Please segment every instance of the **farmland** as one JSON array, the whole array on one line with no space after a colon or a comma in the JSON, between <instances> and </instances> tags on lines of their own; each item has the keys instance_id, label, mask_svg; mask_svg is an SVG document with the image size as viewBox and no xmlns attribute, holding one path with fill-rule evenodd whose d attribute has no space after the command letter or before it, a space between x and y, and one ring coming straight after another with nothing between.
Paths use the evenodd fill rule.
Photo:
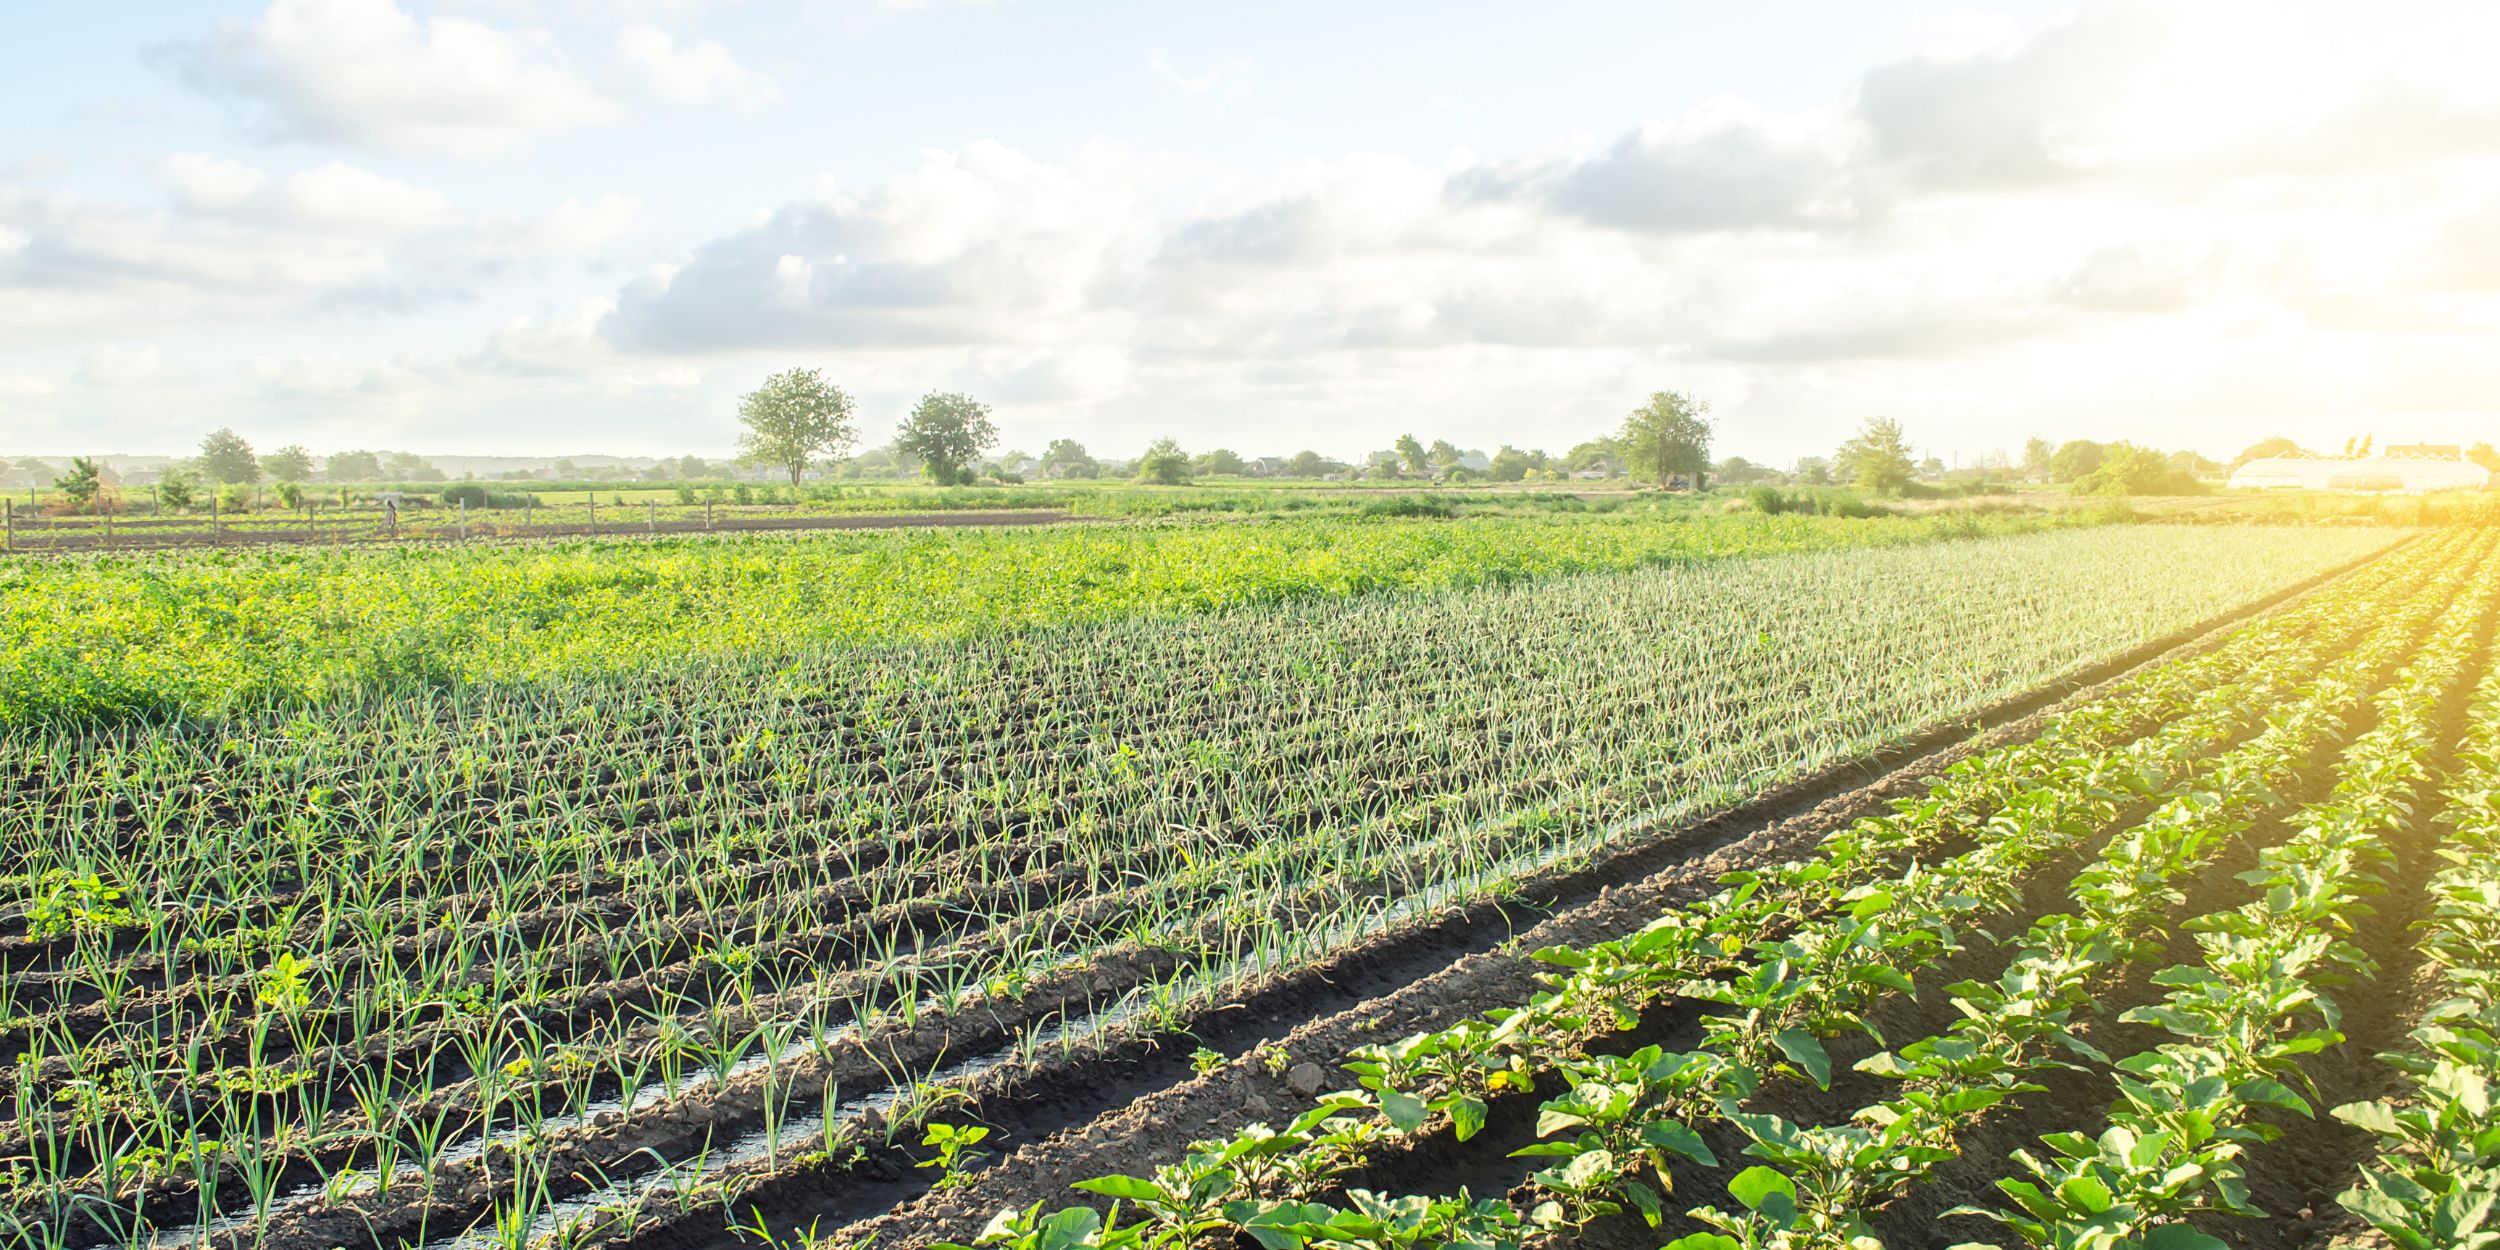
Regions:
<instances>
[{"instance_id":1,"label":"farmland","mask_svg":"<svg viewBox=\"0 0 2500 1250\"><path fill-rule=\"evenodd\" d=\"M2052 1246L2299 1244L2331 1226L2442 1239L2492 1167L2481 1098L2457 1093L2490 1069L2500 681L2486 675L2500 552L2490 530L2109 525L2062 519L1599 516L1230 525L60 560L0 567L12 648L0 666L0 1047L16 1059L0 1125L0 1216L28 1244L724 1246L754 1244L1794 1247L1975 1241Z\"/></svg>"},{"instance_id":2,"label":"farmland","mask_svg":"<svg viewBox=\"0 0 2500 1250\"><path fill-rule=\"evenodd\" d=\"M0 626L14 642L0 658L0 723L222 713L240 707L323 701L417 687L608 676L665 661L787 656L811 645L991 635L1383 592L1446 590L1574 573L1787 552L1888 547L2091 523L2089 517L1959 515L1862 520L1802 515L1683 518L1647 511L1596 516L1500 515L1452 525L1423 521L1308 521L827 536L798 545L780 537L685 537L630 543L213 553L190 559L114 556L0 564Z\"/></svg>"}]
</instances>

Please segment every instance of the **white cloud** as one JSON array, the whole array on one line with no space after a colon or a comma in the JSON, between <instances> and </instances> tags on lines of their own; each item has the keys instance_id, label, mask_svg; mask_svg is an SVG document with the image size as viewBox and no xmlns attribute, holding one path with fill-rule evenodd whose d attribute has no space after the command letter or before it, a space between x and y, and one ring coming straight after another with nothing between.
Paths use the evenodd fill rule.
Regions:
<instances>
[{"instance_id":1,"label":"white cloud","mask_svg":"<svg viewBox=\"0 0 2500 1250\"><path fill-rule=\"evenodd\" d=\"M454 219L453 207L441 193L395 180L340 162L331 162L276 181L259 169L228 160L189 152L166 159L162 175L175 204L191 213L254 222L265 226L346 234L402 235L441 228Z\"/></svg>"},{"instance_id":2,"label":"white cloud","mask_svg":"<svg viewBox=\"0 0 2500 1250\"><path fill-rule=\"evenodd\" d=\"M700 41L680 46L667 31L650 24L634 24L618 30L615 49L619 61L650 95L678 104L724 103L745 110L759 107L777 97L778 86L768 75L740 64L723 44L713 41Z\"/></svg>"},{"instance_id":3,"label":"white cloud","mask_svg":"<svg viewBox=\"0 0 2500 1250\"><path fill-rule=\"evenodd\" d=\"M539 215L464 216L444 194L337 161L282 174L214 155L182 152L159 163L162 206L93 199L0 181L0 251L0 326L25 335L59 336L131 326L178 324L201 317L294 316L321 310L398 311L470 297L493 278L544 268L553 257L596 251L629 231L640 207L631 196L571 198Z\"/></svg>"},{"instance_id":4,"label":"white cloud","mask_svg":"<svg viewBox=\"0 0 2500 1250\"><path fill-rule=\"evenodd\" d=\"M1878 196L1864 169L1854 131L1832 117L1776 117L1739 100L1721 98L1670 122L1640 126L1600 154L1582 160L1471 167L1452 175L1453 193L1470 198L1538 197L1560 211L1600 225L1653 233L1851 225L1876 208Z\"/></svg>"},{"instance_id":5,"label":"white cloud","mask_svg":"<svg viewBox=\"0 0 2500 1250\"><path fill-rule=\"evenodd\" d=\"M170 48L169 59L192 86L254 105L262 125L280 137L398 152L485 156L506 152L532 138L609 120L618 114L615 104L570 67L548 36L455 17L415 18L389 0L273 0L255 21L226 23L207 39Z\"/></svg>"},{"instance_id":6,"label":"white cloud","mask_svg":"<svg viewBox=\"0 0 2500 1250\"><path fill-rule=\"evenodd\" d=\"M828 187L816 200L784 206L753 227L705 244L670 274L629 283L602 329L612 341L632 349L671 352L731 350L806 342L913 344L1008 342L1054 335L1063 319L1091 309L1109 255L1142 226L1129 156L1095 147L1064 166L1038 162L994 142L929 154L918 167L866 195Z\"/></svg>"}]
</instances>

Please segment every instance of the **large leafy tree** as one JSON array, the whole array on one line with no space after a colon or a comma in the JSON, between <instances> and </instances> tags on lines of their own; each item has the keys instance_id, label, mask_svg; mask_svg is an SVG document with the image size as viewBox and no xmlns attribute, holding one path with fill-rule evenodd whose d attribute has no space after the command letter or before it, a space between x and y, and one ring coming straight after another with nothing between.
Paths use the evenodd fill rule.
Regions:
<instances>
[{"instance_id":1,"label":"large leafy tree","mask_svg":"<svg viewBox=\"0 0 2500 1250\"><path fill-rule=\"evenodd\" d=\"M2090 472L2072 481L2068 487L2074 494L2128 495L2169 495L2193 493L2200 487L2195 478L2178 464L2173 456L2122 441L2102 445L2100 463Z\"/></svg>"},{"instance_id":2,"label":"large leafy tree","mask_svg":"<svg viewBox=\"0 0 2500 1250\"><path fill-rule=\"evenodd\" d=\"M1172 485L1188 483L1190 476L1190 458L1175 440L1169 437L1156 440L1139 460L1137 480L1142 483Z\"/></svg>"},{"instance_id":3,"label":"large leafy tree","mask_svg":"<svg viewBox=\"0 0 2500 1250\"><path fill-rule=\"evenodd\" d=\"M1878 417L1868 419L1859 434L1842 444L1833 457L1833 470L1865 490L1898 491L1909 483L1914 463L1910 448L1900 423L1890 418Z\"/></svg>"},{"instance_id":4,"label":"large leafy tree","mask_svg":"<svg viewBox=\"0 0 2500 1250\"><path fill-rule=\"evenodd\" d=\"M1400 435L1395 444L1395 449L1409 471L1418 476L1429 476L1430 464L1427 449L1412 433Z\"/></svg>"},{"instance_id":5,"label":"large leafy tree","mask_svg":"<svg viewBox=\"0 0 2500 1250\"><path fill-rule=\"evenodd\" d=\"M363 450L337 452L328 459L324 475L335 482L374 482L383 479L383 466L380 456L375 452Z\"/></svg>"},{"instance_id":6,"label":"large leafy tree","mask_svg":"<svg viewBox=\"0 0 2500 1250\"><path fill-rule=\"evenodd\" d=\"M933 392L924 396L898 429L895 447L921 463L929 478L945 486L971 481L971 465L999 439L987 405L961 393Z\"/></svg>"},{"instance_id":7,"label":"large leafy tree","mask_svg":"<svg viewBox=\"0 0 2500 1250\"><path fill-rule=\"evenodd\" d=\"M201 471L210 481L221 484L245 484L259 481L262 474L261 466L249 442L231 428L220 428L203 438L198 460Z\"/></svg>"},{"instance_id":8,"label":"large leafy tree","mask_svg":"<svg viewBox=\"0 0 2500 1250\"><path fill-rule=\"evenodd\" d=\"M262 459L262 466L273 480L283 483L298 483L308 479L313 473L313 455L301 445L288 445L272 452Z\"/></svg>"},{"instance_id":9,"label":"large leafy tree","mask_svg":"<svg viewBox=\"0 0 2500 1250\"><path fill-rule=\"evenodd\" d=\"M2244 449L2232 462L2234 467L2261 459L2303 455L2303 450L2299 444L2290 438L2276 436L2264 439Z\"/></svg>"},{"instance_id":10,"label":"large leafy tree","mask_svg":"<svg viewBox=\"0 0 2500 1250\"><path fill-rule=\"evenodd\" d=\"M1650 475L1662 488L1676 475L1686 476L1696 488L1706 484L1712 426L1707 417L1707 404L1676 391L1655 392L1644 405L1627 416L1617 438L1634 473Z\"/></svg>"},{"instance_id":11,"label":"large leafy tree","mask_svg":"<svg viewBox=\"0 0 2500 1250\"><path fill-rule=\"evenodd\" d=\"M1100 466L1081 443L1073 439L1057 438L1048 444L1040 460L1045 470L1058 477L1073 479L1091 479L1099 476Z\"/></svg>"},{"instance_id":12,"label":"large leafy tree","mask_svg":"<svg viewBox=\"0 0 2500 1250\"><path fill-rule=\"evenodd\" d=\"M785 467L795 488L812 462L837 462L849 453L856 441L852 397L823 379L818 369L793 369L773 375L741 401L739 415L747 430L741 437L742 458L753 464Z\"/></svg>"},{"instance_id":13,"label":"large leafy tree","mask_svg":"<svg viewBox=\"0 0 2500 1250\"><path fill-rule=\"evenodd\" d=\"M2051 480L2062 483L2073 483L2100 469L2106 455L2104 444L2089 440L2072 440L2060 446L2051 459Z\"/></svg>"},{"instance_id":14,"label":"large leafy tree","mask_svg":"<svg viewBox=\"0 0 2500 1250\"><path fill-rule=\"evenodd\" d=\"M1604 468L1611 472L1610 462L1622 459L1623 450L1615 438L1602 438L1577 444L1566 453L1562 466L1566 472L1576 473L1592 469Z\"/></svg>"},{"instance_id":15,"label":"large leafy tree","mask_svg":"<svg viewBox=\"0 0 2500 1250\"><path fill-rule=\"evenodd\" d=\"M2031 437L2025 444L2023 462L2023 468L2026 476L2038 479L2047 479L2051 474L2051 465L2056 447L2045 438Z\"/></svg>"}]
</instances>

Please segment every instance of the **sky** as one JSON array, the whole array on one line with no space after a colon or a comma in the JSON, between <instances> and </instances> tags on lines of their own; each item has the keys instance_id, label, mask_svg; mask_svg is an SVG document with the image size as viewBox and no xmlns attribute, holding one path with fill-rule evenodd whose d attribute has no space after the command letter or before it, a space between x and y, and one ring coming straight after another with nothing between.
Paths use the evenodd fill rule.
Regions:
<instances>
[{"instance_id":1,"label":"sky","mask_svg":"<svg viewBox=\"0 0 2500 1250\"><path fill-rule=\"evenodd\" d=\"M777 369L815 366L857 398L862 446L880 444L921 393L962 390L992 404L1007 446L1032 451L1058 436L1122 457L1167 434L1188 448L1356 456L1410 432L1470 447L1565 447L1608 432L1653 390L1680 390L1709 404L1720 452L1780 465L1827 451L1872 415L1896 418L1923 449L1965 463L2033 437L2127 439L2223 456L2273 434L2316 445L2500 440L2500 4L2475 2L1687 3L1134 4L837 0L125 0L0 2L0 454L179 453L222 425L260 444L516 455L731 453L738 397Z\"/></svg>"}]
</instances>

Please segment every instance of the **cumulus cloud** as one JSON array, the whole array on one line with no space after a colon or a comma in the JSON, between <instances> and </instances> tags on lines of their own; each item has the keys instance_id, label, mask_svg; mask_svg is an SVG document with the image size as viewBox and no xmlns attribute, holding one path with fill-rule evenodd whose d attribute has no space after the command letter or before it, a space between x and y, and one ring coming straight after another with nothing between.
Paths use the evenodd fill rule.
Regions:
<instances>
[{"instance_id":1,"label":"cumulus cloud","mask_svg":"<svg viewBox=\"0 0 2500 1250\"><path fill-rule=\"evenodd\" d=\"M1781 119L1736 100L1719 100L1672 122L1640 126L1595 156L1579 161L1476 166L1451 177L1451 193L1460 199L1536 198L1558 211L1602 226L1656 233L1845 225L1859 218L1872 194L1851 164L1851 134L1828 119Z\"/></svg>"},{"instance_id":2,"label":"cumulus cloud","mask_svg":"<svg viewBox=\"0 0 2500 1250\"><path fill-rule=\"evenodd\" d=\"M609 120L617 114L616 104L572 68L548 35L449 16L419 20L388 0L274 0L256 20L226 23L207 39L171 46L163 54L192 87L242 102L274 136L395 152L485 156L507 152L532 138Z\"/></svg>"},{"instance_id":3,"label":"cumulus cloud","mask_svg":"<svg viewBox=\"0 0 2500 1250\"><path fill-rule=\"evenodd\" d=\"M463 215L444 194L337 161L282 174L208 153L179 153L159 163L160 204L105 200L0 179L0 325L26 333L60 334L104 324L145 325L203 316L297 315L318 309L397 311L468 297L494 276L543 266L549 257L600 247L631 226L639 205L628 196L574 197L537 216Z\"/></svg>"},{"instance_id":4,"label":"cumulus cloud","mask_svg":"<svg viewBox=\"0 0 2500 1250\"><path fill-rule=\"evenodd\" d=\"M2143 0L2088 5L2071 18L2007 48L1936 52L1872 69L1860 83L1855 106L1868 128L1876 155L1917 185L1940 188L2002 187L2043 182L2091 171L2108 161L2107 104L2128 92L2167 32L2169 8Z\"/></svg>"},{"instance_id":5,"label":"cumulus cloud","mask_svg":"<svg viewBox=\"0 0 2500 1250\"><path fill-rule=\"evenodd\" d=\"M1106 258L1135 223L1135 193L1118 153L1098 149L1065 165L1040 163L994 142L930 155L918 168L864 195L829 187L815 200L782 207L753 227L705 244L669 274L641 279L622 290L601 331L615 344L638 350L678 352L803 343L952 344L1018 340L1041 334L1056 320L1085 311Z\"/></svg>"},{"instance_id":6,"label":"cumulus cloud","mask_svg":"<svg viewBox=\"0 0 2500 1250\"><path fill-rule=\"evenodd\" d=\"M196 215L254 223L266 227L380 236L403 235L442 227L455 217L449 200L439 192L391 179L341 162L331 162L278 180L250 165L197 153L184 153L166 159L162 176L176 205Z\"/></svg>"},{"instance_id":7,"label":"cumulus cloud","mask_svg":"<svg viewBox=\"0 0 2500 1250\"><path fill-rule=\"evenodd\" d=\"M706 40L680 45L667 31L650 24L634 24L617 31L616 52L619 62L649 93L664 100L681 104L724 103L744 110L759 107L776 97L779 89L770 76L740 64L723 44Z\"/></svg>"}]
</instances>

